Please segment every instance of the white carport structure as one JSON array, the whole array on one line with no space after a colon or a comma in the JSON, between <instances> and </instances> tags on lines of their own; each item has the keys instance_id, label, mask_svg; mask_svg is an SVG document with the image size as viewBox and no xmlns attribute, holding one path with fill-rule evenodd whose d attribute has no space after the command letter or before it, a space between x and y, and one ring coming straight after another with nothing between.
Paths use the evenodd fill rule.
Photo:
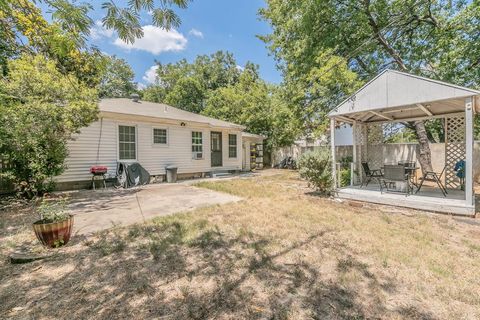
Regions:
<instances>
[{"instance_id":1,"label":"white carport structure","mask_svg":"<svg viewBox=\"0 0 480 320\"><path fill-rule=\"evenodd\" d=\"M393 70L385 70L370 81L329 113L331 124L331 142L333 162L333 175L337 197L342 198L448 213L468 215L475 214L475 199L473 180L473 126L474 116L480 107L480 91ZM446 170L444 180L448 193L446 197L432 189L423 189L417 194L407 196L399 194L380 193L378 185L360 188L359 184L364 178L361 162L368 162L371 168L382 168L389 149L383 142L383 125L387 123L403 123L412 121L443 118L445 137L445 160ZM340 123L350 123L353 127L353 148L352 181L350 186L340 188L337 183L337 170L338 166L335 151L334 129ZM459 181L455 174L454 167L459 160L465 160L465 189L461 191Z\"/></svg>"}]
</instances>

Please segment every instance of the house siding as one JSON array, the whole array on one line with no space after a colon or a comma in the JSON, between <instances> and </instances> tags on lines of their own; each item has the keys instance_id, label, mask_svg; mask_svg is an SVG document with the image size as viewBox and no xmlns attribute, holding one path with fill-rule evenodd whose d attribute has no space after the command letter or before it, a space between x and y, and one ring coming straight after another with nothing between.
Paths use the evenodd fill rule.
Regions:
<instances>
[{"instance_id":1,"label":"house siding","mask_svg":"<svg viewBox=\"0 0 480 320\"><path fill-rule=\"evenodd\" d=\"M241 131L237 129L214 128L188 123L184 126L168 123L138 121L133 116L131 120L108 118L103 118L87 127L82 129L80 133L74 136L73 140L69 142L69 155L66 160L67 168L64 173L56 178L57 182L83 181L91 179L89 170L92 165L103 165L108 167L108 176L114 178L118 159L118 125L128 125L136 127L136 149L137 161L152 175L164 175L166 165L174 165L178 167L178 174L185 174L212 171L210 153L210 131L222 132L222 144L223 166L214 168L214 170L242 170L242 150ZM203 159L199 160L192 159L191 142L191 131L201 131L203 135ZM153 128L167 128L167 145L153 145ZM229 158L228 148L228 134L237 134L237 158Z\"/></svg>"}]
</instances>

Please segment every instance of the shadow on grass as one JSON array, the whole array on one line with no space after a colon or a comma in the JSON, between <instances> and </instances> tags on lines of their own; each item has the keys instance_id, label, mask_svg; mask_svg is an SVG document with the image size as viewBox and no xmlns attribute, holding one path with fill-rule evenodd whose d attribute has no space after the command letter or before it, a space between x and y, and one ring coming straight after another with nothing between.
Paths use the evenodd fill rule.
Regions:
<instances>
[{"instance_id":1,"label":"shadow on grass","mask_svg":"<svg viewBox=\"0 0 480 320\"><path fill-rule=\"evenodd\" d=\"M215 318L256 319L297 319L301 318L322 319L359 319L375 317L382 318L387 312L380 297L366 311L362 295L373 296L383 286L369 270L368 266L348 257L338 262L337 271L342 274L356 268L369 286L367 292L361 292L320 274L318 268L300 259L291 258L299 248L320 245L328 231L322 231L292 245L272 252L272 240L267 237L244 232L233 237L201 220L189 225L172 219L151 224L134 226L127 231L120 229L101 233L96 240L85 240L83 244L77 244L58 258L22 266L13 266L1 273L0 298L0 318L64 318L75 319L98 318L104 319L119 318L211 319ZM416 319L432 319L411 307L397 311L401 317Z\"/></svg>"}]
</instances>

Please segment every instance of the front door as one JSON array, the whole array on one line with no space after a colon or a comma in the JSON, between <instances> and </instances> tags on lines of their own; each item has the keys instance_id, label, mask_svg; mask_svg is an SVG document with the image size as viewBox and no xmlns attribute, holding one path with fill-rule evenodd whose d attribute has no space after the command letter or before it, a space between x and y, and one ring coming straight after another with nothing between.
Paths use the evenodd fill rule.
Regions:
<instances>
[{"instance_id":1,"label":"front door","mask_svg":"<svg viewBox=\"0 0 480 320\"><path fill-rule=\"evenodd\" d=\"M217 167L222 166L222 133L220 132L211 132L211 166L213 167Z\"/></svg>"}]
</instances>

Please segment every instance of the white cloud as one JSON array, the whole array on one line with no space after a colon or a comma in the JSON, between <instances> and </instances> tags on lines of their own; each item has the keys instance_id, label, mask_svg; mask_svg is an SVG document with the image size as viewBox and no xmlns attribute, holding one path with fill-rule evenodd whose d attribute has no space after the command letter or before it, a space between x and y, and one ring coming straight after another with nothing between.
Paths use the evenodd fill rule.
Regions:
<instances>
[{"instance_id":1,"label":"white cloud","mask_svg":"<svg viewBox=\"0 0 480 320\"><path fill-rule=\"evenodd\" d=\"M142 78L147 84L155 83L157 74L156 72L158 68L158 65L153 65L147 70Z\"/></svg>"},{"instance_id":2,"label":"white cloud","mask_svg":"<svg viewBox=\"0 0 480 320\"><path fill-rule=\"evenodd\" d=\"M163 52L172 51L180 51L185 49L187 42L187 40L184 35L173 29L168 31L164 29L151 25L147 25L143 27L144 36L136 40L133 44L125 42L118 37L114 42L114 44L119 47L129 50L133 49L146 51L151 53L157 55Z\"/></svg>"},{"instance_id":3,"label":"white cloud","mask_svg":"<svg viewBox=\"0 0 480 320\"><path fill-rule=\"evenodd\" d=\"M138 90L142 90L146 88L147 86L145 84L141 83L137 83L137 88Z\"/></svg>"},{"instance_id":4,"label":"white cloud","mask_svg":"<svg viewBox=\"0 0 480 320\"><path fill-rule=\"evenodd\" d=\"M95 40L97 40L104 37L109 38L111 38L114 34L114 33L113 29L108 29L104 28L101 21L99 20L98 19L95 23L95 24L90 30L91 38Z\"/></svg>"},{"instance_id":5,"label":"white cloud","mask_svg":"<svg viewBox=\"0 0 480 320\"><path fill-rule=\"evenodd\" d=\"M245 68L239 65L236 65L236 69L242 72L243 72Z\"/></svg>"},{"instance_id":6,"label":"white cloud","mask_svg":"<svg viewBox=\"0 0 480 320\"><path fill-rule=\"evenodd\" d=\"M203 33L201 31L194 28L192 28L189 32L189 34L199 38L202 38L203 40L204 36Z\"/></svg>"}]
</instances>

